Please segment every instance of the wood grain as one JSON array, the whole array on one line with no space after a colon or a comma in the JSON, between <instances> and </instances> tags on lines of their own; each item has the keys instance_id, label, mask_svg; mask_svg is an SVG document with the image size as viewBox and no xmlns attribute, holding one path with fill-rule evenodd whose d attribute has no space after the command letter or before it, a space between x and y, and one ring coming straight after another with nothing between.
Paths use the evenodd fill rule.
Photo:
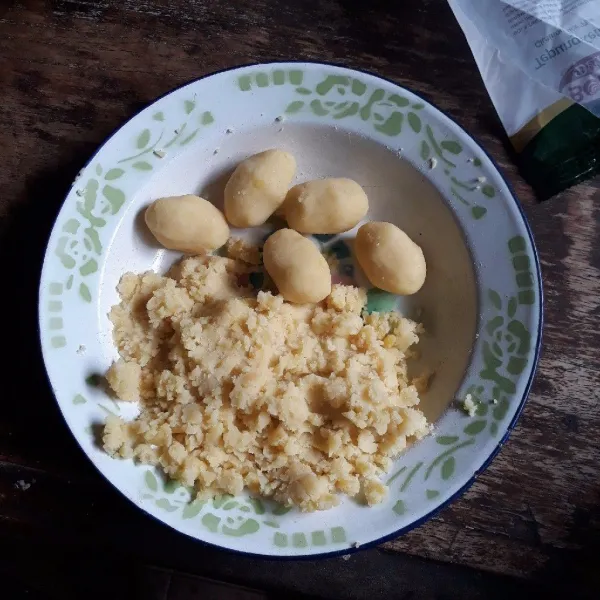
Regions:
<instances>
[{"instance_id":1,"label":"wood grain","mask_svg":"<svg viewBox=\"0 0 600 600\"><path fill-rule=\"evenodd\" d=\"M405 0L401 3L372 0L367 4L334 0L176 1L26 0L0 3L0 145L4 150L0 166L0 233L5 284L19 295L0 294L4 335L11 357L0 366L3 412L0 421L0 535L26 547L28 540L67 544L71 552L89 546L90 538L107 553L138 552L139 559L253 586L329 596L360 598L366 584L342 585L344 577L353 577L345 561L328 562L332 586L306 583L313 566L268 571L246 558L241 572L218 553L194 547L138 513L98 476L75 444L59 414L46 381L37 346L36 303L38 276L46 240L70 181L102 140L137 110L171 88L218 69L254 62L284 58L329 61L374 72L411 88L444 110L480 141L510 180L525 208L540 254L546 297L544 348L535 384L521 420L498 457L467 494L422 527L355 562L372 578L371 569L398 570L409 583L405 591L435 595L454 585L457 597L474 598L485 588L488 598L500 590L513 595L523 592L524 581L547 584L553 592L591 594L600 582L595 564L600 544L600 186L597 178L540 205L518 174L504 135L464 39L446 3L441 0ZM375 589L389 596L395 575ZM33 484L26 492L13 487L20 480ZM138 542L154 538L170 550ZM490 573L519 578L523 584L511 583Z\"/></svg>"}]
</instances>

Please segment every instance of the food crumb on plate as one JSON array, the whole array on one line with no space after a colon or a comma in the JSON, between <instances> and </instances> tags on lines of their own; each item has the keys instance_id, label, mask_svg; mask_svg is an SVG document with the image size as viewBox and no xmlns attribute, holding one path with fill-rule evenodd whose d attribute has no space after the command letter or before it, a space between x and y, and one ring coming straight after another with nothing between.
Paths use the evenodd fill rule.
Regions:
<instances>
[{"instance_id":1,"label":"food crumb on plate","mask_svg":"<svg viewBox=\"0 0 600 600\"><path fill-rule=\"evenodd\" d=\"M463 402L463 406L464 410L468 413L470 417L474 417L476 415L477 407L477 403L473 399L472 394L467 394Z\"/></svg>"},{"instance_id":2,"label":"food crumb on plate","mask_svg":"<svg viewBox=\"0 0 600 600\"><path fill-rule=\"evenodd\" d=\"M14 487L22 491L26 491L35 483L35 479L33 479L30 483L26 482L23 480L19 480L15 483Z\"/></svg>"}]
</instances>

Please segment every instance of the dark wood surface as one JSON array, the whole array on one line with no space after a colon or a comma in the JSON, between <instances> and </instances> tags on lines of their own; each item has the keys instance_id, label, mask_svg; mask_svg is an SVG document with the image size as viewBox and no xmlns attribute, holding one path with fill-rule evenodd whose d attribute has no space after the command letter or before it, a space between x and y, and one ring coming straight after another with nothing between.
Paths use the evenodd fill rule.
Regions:
<instances>
[{"instance_id":1,"label":"dark wood surface","mask_svg":"<svg viewBox=\"0 0 600 600\"><path fill-rule=\"evenodd\" d=\"M0 571L7 598L143 598L158 599L279 597L284 593L329 598L476 598L525 597L543 586L547 598L559 595L598 597L600 530L600 186L598 178L540 204L517 173L505 138L461 32L444 0L345 2L341 0L114 0L0 1L0 227L3 274L0 296L4 350L0 375ZM544 274L546 304L543 354L529 402L509 442L468 493L422 527L381 547L342 559L282 563L237 557L190 542L140 513L110 488L87 462L60 417L45 378L37 345L36 304L38 277L47 236L71 180L103 138L156 96L195 77L229 66L273 59L325 60L375 72L412 88L450 114L492 154L517 191L534 233ZM259 590L224 587L193 575Z\"/></svg>"}]
</instances>

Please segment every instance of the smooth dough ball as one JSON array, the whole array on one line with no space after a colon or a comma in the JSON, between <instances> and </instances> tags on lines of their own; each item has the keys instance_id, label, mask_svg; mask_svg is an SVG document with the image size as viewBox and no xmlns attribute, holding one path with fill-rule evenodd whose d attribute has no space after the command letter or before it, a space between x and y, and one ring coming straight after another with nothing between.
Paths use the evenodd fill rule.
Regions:
<instances>
[{"instance_id":1,"label":"smooth dough ball","mask_svg":"<svg viewBox=\"0 0 600 600\"><path fill-rule=\"evenodd\" d=\"M263 253L263 260L266 270L275 283L281 295L287 301L300 304L320 302L331 293L331 273L327 261L312 242L295 231L290 229L281 229L270 236L264 244Z\"/></svg>"},{"instance_id":2,"label":"smooth dough ball","mask_svg":"<svg viewBox=\"0 0 600 600\"><path fill-rule=\"evenodd\" d=\"M424 256L420 247L411 240L407 234L393 224L385 222L369 222L358 229L354 248L356 257L367 278L376 287L391 293L402 295L409 295L418 291L422 286L426 277L426 265Z\"/></svg>"},{"instance_id":3,"label":"smooth dough ball","mask_svg":"<svg viewBox=\"0 0 600 600\"><path fill-rule=\"evenodd\" d=\"M358 183L350 179L344 178L329 178L320 180L309 181L295 186L288 192L283 209L284 215L290 228L303 233L320 234L332 234L344 232L356 226L367 213L369 205L367 195Z\"/></svg>"},{"instance_id":4,"label":"smooth dough ball","mask_svg":"<svg viewBox=\"0 0 600 600\"><path fill-rule=\"evenodd\" d=\"M231 176L226 185L224 194L225 202L224 207L225 215L230 224L236 227L253 227L263 224L280 207L283 202L296 170L296 162L292 154L276 149L272 149L254 155L240 163Z\"/></svg>"},{"instance_id":5,"label":"smooth dough ball","mask_svg":"<svg viewBox=\"0 0 600 600\"><path fill-rule=\"evenodd\" d=\"M225 244L230 234L229 227L222 213L212 204L208 201L195 195L186 195L157 199L145 210L145 221L148 227L159 243L166 248L192 254L201 253L219 248Z\"/></svg>"}]
</instances>

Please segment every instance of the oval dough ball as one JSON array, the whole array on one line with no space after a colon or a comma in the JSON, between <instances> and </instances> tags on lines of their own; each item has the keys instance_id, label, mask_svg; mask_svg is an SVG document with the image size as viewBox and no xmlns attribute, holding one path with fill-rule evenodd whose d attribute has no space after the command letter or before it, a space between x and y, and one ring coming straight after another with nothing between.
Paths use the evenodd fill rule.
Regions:
<instances>
[{"instance_id":1,"label":"oval dough ball","mask_svg":"<svg viewBox=\"0 0 600 600\"><path fill-rule=\"evenodd\" d=\"M292 155L280 150L272 149L254 155L240 163L231 176L226 185L224 195L225 202L224 207L225 215L230 224L236 227L253 227L263 224L280 207L284 200L290 184L295 174L296 162Z\"/></svg>"},{"instance_id":2,"label":"oval dough ball","mask_svg":"<svg viewBox=\"0 0 600 600\"><path fill-rule=\"evenodd\" d=\"M145 221L148 227L159 243L166 248L194 254L217 249L225 244L230 234L229 227L222 213L212 204L208 201L195 195L186 195L157 199L145 210Z\"/></svg>"},{"instance_id":3,"label":"oval dough ball","mask_svg":"<svg viewBox=\"0 0 600 600\"><path fill-rule=\"evenodd\" d=\"M418 291L422 286L426 277L426 265L424 256L420 247L411 240L407 234L393 224L385 222L371 222L361 226L357 233L354 249L358 261L370 282L376 287L391 293L402 295L409 295Z\"/></svg>"},{"instance_id":4,"label":"oval dough ball","mask_svg":"<svg viewBox=\"0 0 600 600\"><path fill-rule=\"evenodd\" d=\"M368 199L364 191L359 184L348 178L329 178L303 183L295 186L288 192L284 206L284 214L290 228L303 233L320 234L332 234L344 232L355 227L366 214L368 210Z\"/></svg>"},{"instance_id":5,"label":"oval dough ball","mask_svg":"<svg viewBox=\"0 0 600 600\"><path fill-rule=\"evenodd\" d=\"M321 301L331 293L331 274L327 261L312 242L295 231L290 229L281 229L271 235L264 244L263 253L263 260L266 270L275 283L280 293L285 300L298 304L313 303Z\"/></svg>"}]
</instances>

